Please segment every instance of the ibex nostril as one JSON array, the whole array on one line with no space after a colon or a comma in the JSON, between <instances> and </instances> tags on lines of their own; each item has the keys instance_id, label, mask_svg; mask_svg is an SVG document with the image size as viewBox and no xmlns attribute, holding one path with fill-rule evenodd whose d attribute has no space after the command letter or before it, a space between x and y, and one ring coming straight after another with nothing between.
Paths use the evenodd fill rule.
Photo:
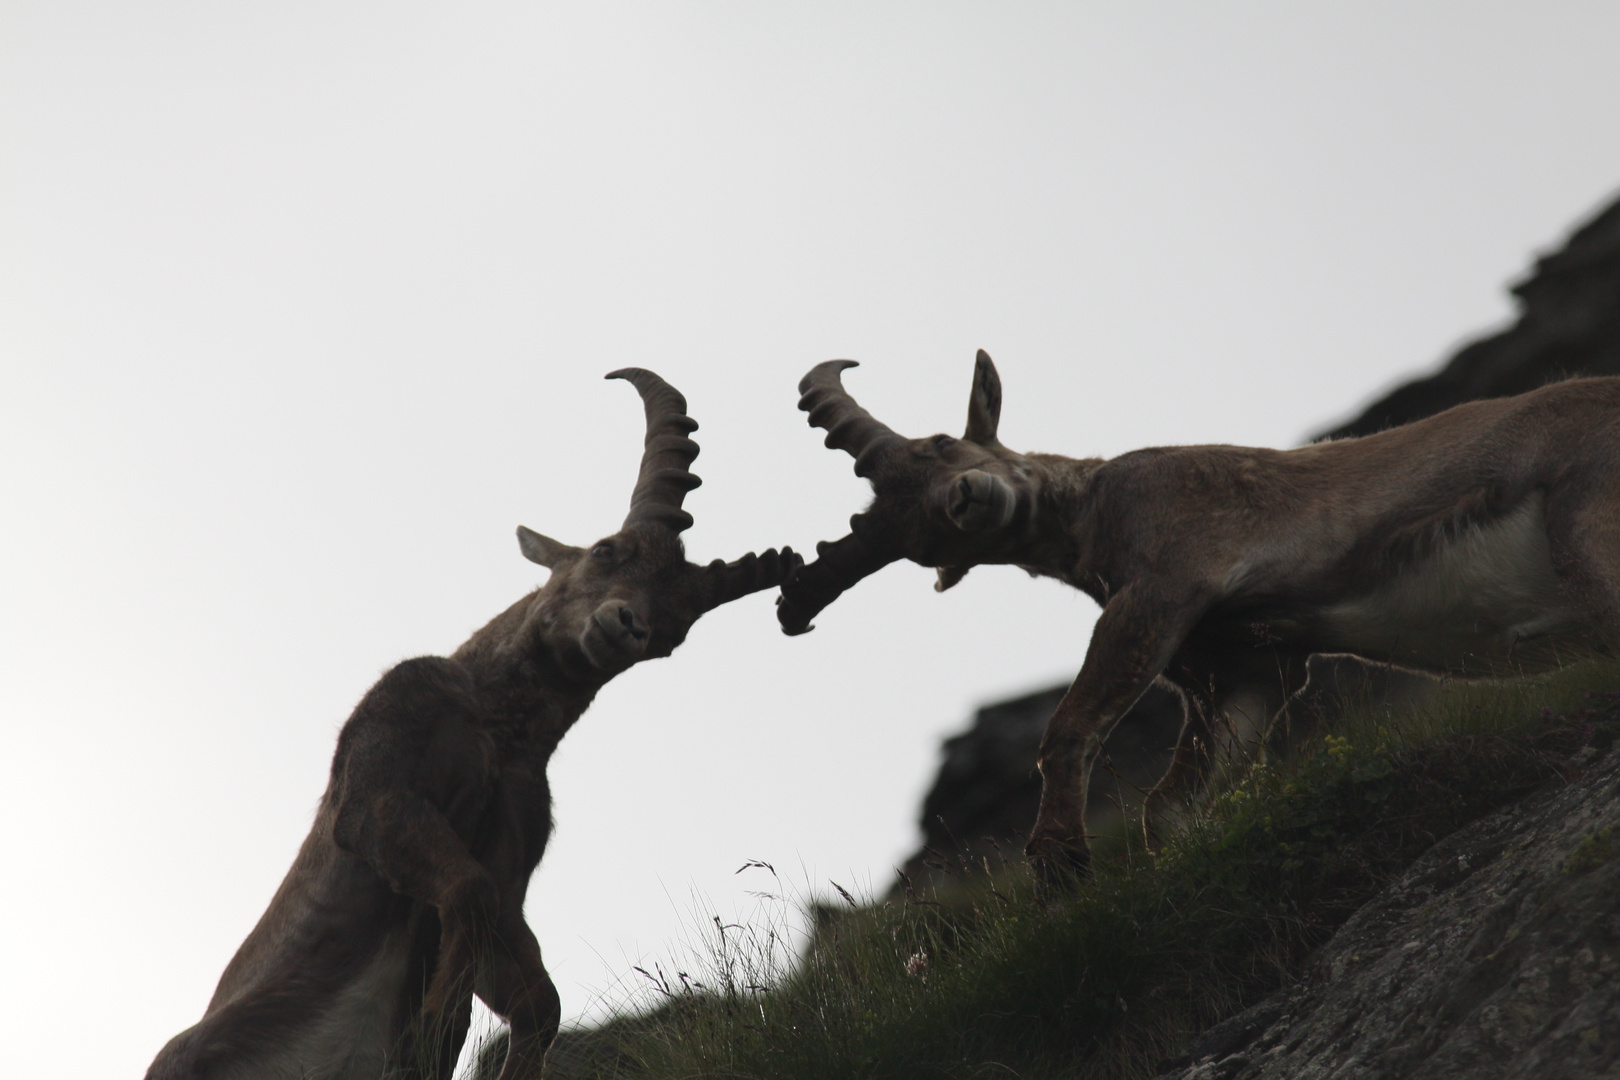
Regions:
<instances>
[{"instance_id":1,"label":"ibex nostril","mask_svg":"<svg viewBox=\"0 0 1620 1080\"><path fill-rule=\"evenodd\" d=\"M647 636L647 632L641 628L634 613L627 605L619 609L619 623L629 631L632 638L639 640Z\"/></svg>"}]
</instances>

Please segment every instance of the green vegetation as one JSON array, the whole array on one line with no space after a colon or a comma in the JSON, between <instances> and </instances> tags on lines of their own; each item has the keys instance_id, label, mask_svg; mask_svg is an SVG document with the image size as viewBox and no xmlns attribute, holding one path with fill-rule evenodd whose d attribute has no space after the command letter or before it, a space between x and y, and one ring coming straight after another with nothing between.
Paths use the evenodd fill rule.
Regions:
<instances>
[{"instance_id":1,"label":"green vegetation","mask_svg":"<svg viewBox=\"0 0 1620 1080\"><path fill-rule=\"evenodd\" d=\"M1545 678L1476 686L1450 685L1408 710L1361 709L1281 763L1243 770L1156 856L1123 835L1100 847L1093 874L1066 903L1042 905L1020 872L971 876L952 895L859 906L851 898L838 918L826 918L804 956L791 957L785 925L741 927L716 923L705 944L714 978L654 974L656 1007L594 1030L565 1035L548 1073L567 1077L767 1078L1150 1077L1197 1032L1277 989L1350 913L1436 840L1492 809L1564 774L1585 746L1607 747L1620 727L1620 665L1591 663ZM1565 872L1579 873L1609 856L1611 838L1603 833L1576 852Z\"/></svg>"},{"instance_id":2,"label":"green vegetation","mask_svg":"<svg viewBox=\"0 0 1620 1080\"><path fill-rule=\"evenodd\" d=\"M1586 873L1607 861L1612 853L1612 827L1607 827L1591 835L1581 842L1565 861L1561 871L1567 876L1575 876Z\"/></svg>"}]
</instances>

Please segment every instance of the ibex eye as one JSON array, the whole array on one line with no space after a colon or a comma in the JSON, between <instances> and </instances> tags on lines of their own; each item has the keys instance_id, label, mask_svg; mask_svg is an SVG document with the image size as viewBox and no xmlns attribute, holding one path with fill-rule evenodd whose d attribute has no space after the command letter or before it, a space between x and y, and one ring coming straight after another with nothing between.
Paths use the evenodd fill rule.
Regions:
<instances>
[{"instance_id":1,"label":"ibex eye","mask_svg":"<svg viewBox=\"0 0 1620 1080\"><path fill-rule=\"evenodd\" d=\"M613 558L615 551L614 546L608 542L600 542L593 546L591 550L591 554L594 558L603 559L609 559Z\"/></svg>"},{"instance_id":2,"label":"ibex eye","mask_svg":"<svg viewBox=\"0 0 1620 1080\"><path fill-rule=\"evenodd\" d=\"M955 444L958 440L947 435L940 435L933 438L933 443L936 450L942 451Z\"/></svg>"}]
</instances>

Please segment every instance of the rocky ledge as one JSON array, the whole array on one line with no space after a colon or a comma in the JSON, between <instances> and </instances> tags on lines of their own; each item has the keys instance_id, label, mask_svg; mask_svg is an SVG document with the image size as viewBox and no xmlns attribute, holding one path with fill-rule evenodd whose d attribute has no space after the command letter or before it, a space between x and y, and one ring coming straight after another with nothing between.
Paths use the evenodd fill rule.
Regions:
<instances>
[{"instance_id":1,"label":"rocky ledge","mask_svg":"<svg viewBox=\"0 0 1620 1080\"><path fill-rule=\"evenodd\" d=\"M1579 1080L1620 1077L1620 750L1601 755L1590 747L1572 767L1572 781L1497 812L1439 842L1392 885L1356 913L1323 948L1303 981L1202 1034L1159 1080L1507 1080Z\"/></svg>"}]
</instances>

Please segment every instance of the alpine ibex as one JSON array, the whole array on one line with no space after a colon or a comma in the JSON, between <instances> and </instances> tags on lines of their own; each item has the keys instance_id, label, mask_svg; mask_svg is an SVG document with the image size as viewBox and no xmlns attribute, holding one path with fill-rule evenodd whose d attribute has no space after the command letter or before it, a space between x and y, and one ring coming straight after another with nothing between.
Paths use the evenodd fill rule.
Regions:
<instances>
[{"instance_id":1,"label":"alpine ibex","mask_svg":"<svg viewBox=\"0 0 1620 1080\"><path fill-rule=\"evenodd\" d=\"M522 554L552 571L547 583L496 617L450 656L409 659L382 675L343 727L313 828L266 912L229 963L201 1022L169 1041L148 1071L148 1080L449 1077L466 1034L473 992L511 1026L502 1080L536 1079L559 1022L559 1000L522 913L527 886L552 830L546 766L555 748L604 684L639 661L670 655L702 614L733 599L781 584L801 562L789 548L700 567L686 561L679 533L693 523L681 502L700 480L688 470L698 451L683 396L650 371L628 367L607 376L631 381L645 402L646 443L628 515L617 532L582 550L519 527Z\"/></svg>"},{"instance_id":2,"label":"alpine ibex","mask_svg":"<svg viewBox=\"0 0 1620 1080\"><path fill-rule=\"evenodd\" d=\"M1047 885L1087 865L1085 796L1092 765L1109 730L1157 677L1180 690L1188 712L1171 766L1149 797L1149 822L1165 796L1186 797L1202 774L1201 748L1238 694L1263 696L1262 726L1303 686L1312 654L1348 654L1435 674L1485 676L1545 669L1583 652L1613 652L1620 643L1620 377L1563 382L1512 398L1476 402L1379 434L1280 451L1219 445L1143 449L1108 460L1014 453L997 440L1002 390L991 358L979 351L964 437L903 438L862 410L840 383L848 360L822 362L801 381L799 406L874 487L874 501L840 541L818 544L819 558L783 586L778 615L785 633L803 633L814 616L860 579L903 557L938 570L938 590L948 589L977 564L1010 564L1075 586L1103 605L1082 668L1050 720L1037 757L1044 790L1026 853Z\"/></svg>"}]
</instances>

